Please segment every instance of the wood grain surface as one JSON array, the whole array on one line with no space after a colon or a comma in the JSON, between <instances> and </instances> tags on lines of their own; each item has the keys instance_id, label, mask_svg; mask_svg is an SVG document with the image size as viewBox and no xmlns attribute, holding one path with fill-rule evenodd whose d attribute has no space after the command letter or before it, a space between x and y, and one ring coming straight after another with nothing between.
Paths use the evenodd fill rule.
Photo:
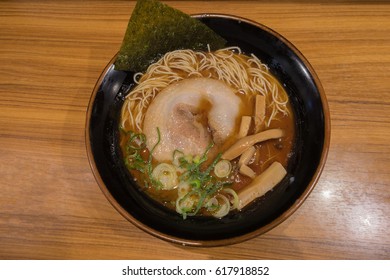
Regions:
<instances>
[{"instance_id":1,"label":"wood grain surface","mask_svg":"<svg viewBox=\"0 0 390 280\"><path fill-rule=\"evenodd\" d=\"M134 5L134 1L1 1L0 6L0 259L390 259L390 5L385 2L341 1L165 1L170 5L187 13L222 13L238 15L262 23L283 35L297 47L310 62L320 78L328 99L331 116L331 143L327 163L318 184L301 208L286 221L266 234L242 243L225 247L209 248L192 248L179 246L157 239L135 227L114 210L100 190L91 171L87 158L84 138L86 111L92 90L103 68L118 50Z\"/></svg>"}]
</instances>

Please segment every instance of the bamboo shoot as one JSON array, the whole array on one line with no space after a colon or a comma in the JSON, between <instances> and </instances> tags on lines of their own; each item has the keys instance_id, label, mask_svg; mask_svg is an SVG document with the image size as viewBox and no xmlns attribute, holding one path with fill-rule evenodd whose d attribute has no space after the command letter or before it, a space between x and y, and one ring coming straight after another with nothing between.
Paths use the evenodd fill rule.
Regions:
<instances>
[{"instance_id":1,"label":"bamboo shoot","mask_svg":"<svg viewBox=\"0 0 390 280\"><path fill-rule=\"evenodd\" d=\"M241 174L246 176L252 179L256 177L256 173L249 167L247 165L243 164L240 168L239 171Z\"/></svg>"},{"instance_id":2,"label":"bamboo shoot","mask_svg":"<svg viewBox=\"0 0 390 280\"><path fill-rule=\"evenodd\" d=\"M283 135L283 130L279 129L270 129L256 134L244 137L240 139L228 149L223 153L222 157L223 159L232 160L237 157L241 155L244 152L251 146L252 146L257 143L265 141L270 139L274 139L281 138Z\"/></svg>"},{"instance_id":3,"label":"bamboo shoot","mask_svg":"<svg viewBox=\"0 0 390 280\"><path fill-rule=\"evenodd\" d=\"M261 95L256 95L255 106L255 116L254 120L255 124L255 131L256 133L260 131L261 125L264 122L266 110L266 101L265 96Z\"/></svg>"},{"instance_id":4,"label":"bamboo shoot","mask_svg":"<svg viewBox=\"0 0 390 280\"><path fill-rule=\"evenodd\" d=\"M285 176L287 172L283 166L279 162L275 162L254 179L251 183L238 193L239 200L238 211L242 209L255 199L264 195L278 184Z\"/></svg>"},{"instance_id":5,"label":"bamboo shoot","mask_svg":"<svg viewBox=\"0 0 390 280\"><path fill-rule=\"evenodd\" d=\"M240 168L243 165L247 165L255 153L256 152L256 148L254 146L250 146L245 152L243 152L239 160L238 165Z\"/></svg>"},{"instance_id":6,"label":"bamboo shoot","mask_svg":"<svg viewBox=\"0 0 390 280\"><path fill-rule=\"evenodd\" d=\"M238 138L240 138L244 137L248 135L248 132L250 127L251 121L251 117L249 116L242 116L241 120L240 129L238 134Z\"/></svg>"}]
</instances>

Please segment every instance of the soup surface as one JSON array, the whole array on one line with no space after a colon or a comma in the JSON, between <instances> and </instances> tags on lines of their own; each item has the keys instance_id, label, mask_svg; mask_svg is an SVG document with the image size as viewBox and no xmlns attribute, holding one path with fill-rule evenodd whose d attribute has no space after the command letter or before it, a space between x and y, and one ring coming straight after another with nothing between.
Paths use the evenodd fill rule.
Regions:
<instances>
[{"instance_id":1,"label":"soup surface","mask_svg":"<svg viewBox=\"0 0 390 280\"><path fill-rule=\"evenodd\" d=\"M168 53L159 61L149 67L146 73L135 74L137 85L129 92L122 109L120 143L126 166L139 187L157 201L181 214L184 218L195 215L211 215L219 219L232 211L239 211L277 185L284 177L294 142L294 115L286 92L266 66L255 57L243 55L238 48L230 48L211 53L196 52L187 50Z\"/></svg>"}]
</instances>

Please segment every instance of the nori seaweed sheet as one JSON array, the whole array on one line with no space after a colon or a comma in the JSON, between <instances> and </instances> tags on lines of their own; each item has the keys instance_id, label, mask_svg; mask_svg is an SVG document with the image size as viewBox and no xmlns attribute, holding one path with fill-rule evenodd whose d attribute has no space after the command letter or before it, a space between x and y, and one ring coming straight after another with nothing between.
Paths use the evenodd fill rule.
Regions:
<instances>
[{"instance_id":1,"label":"nori seaweed sheet","mask_svg":"<svg viewBox=\"0 0 390 280\"><path fill-rule=\"evenodd\" d=\"M122 45L115 63L115 69L137 72L144 72L150 64L154 62L168 52L179 49L206 50L208 44L211 50L219 49L224 47L226 43L224 39L198 20L191 17L184 13L156 0L138 0L129 21Z\"/></svg>"}]
</instances>

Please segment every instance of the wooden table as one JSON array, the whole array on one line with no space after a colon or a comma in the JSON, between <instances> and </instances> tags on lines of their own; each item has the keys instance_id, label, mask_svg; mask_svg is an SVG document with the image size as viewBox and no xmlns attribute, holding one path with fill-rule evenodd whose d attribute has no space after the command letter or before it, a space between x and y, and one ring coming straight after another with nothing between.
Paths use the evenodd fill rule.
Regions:
<instances>
[{"instance_id":1,"label":"wooden table","mask_svg":"<svg viewBox=\"0 0 390 280\"><path fill-rule=\"evenodd\" d=\"M94 85L103 68L118 50L134 5L134 1L2 1L0 5L0 242L0 259L390 259L390 4L359 1L222 1L171 1L166 3L187 13L201 13L205 12L235 14L265 24L290 40L312 64L324 87L330 107L332 132L330 149L326 166L316 187L302 207L286 221L266 234L242 243L225 247L209 248L191 248L178 246L158 239L142 231L127 221L109 204L96 183L87 159L84 136L87 105Z\"/></svg>"}]
</instances>

